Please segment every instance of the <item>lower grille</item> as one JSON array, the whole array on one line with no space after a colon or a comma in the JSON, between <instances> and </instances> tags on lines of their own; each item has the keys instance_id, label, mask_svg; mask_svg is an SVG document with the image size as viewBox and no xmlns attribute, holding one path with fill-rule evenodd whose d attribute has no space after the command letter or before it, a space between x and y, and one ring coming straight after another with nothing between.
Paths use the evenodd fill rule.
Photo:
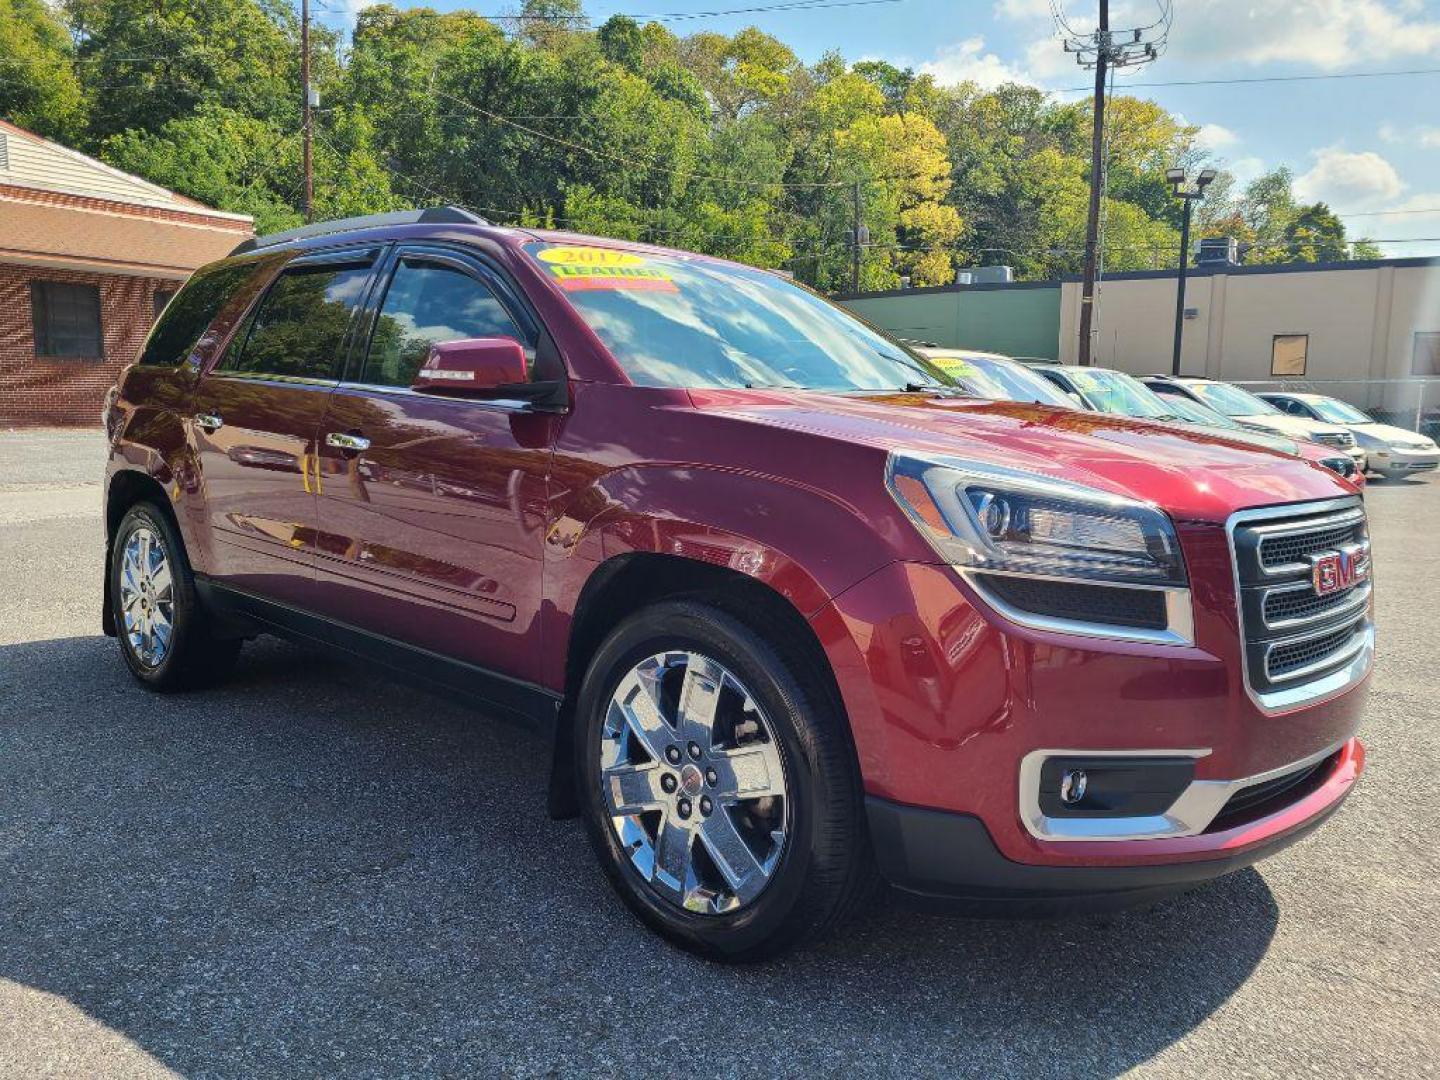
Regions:
<instances>
[{"instance_id":1,"label":"lower grille","mask_svg":"<svg viewBox=\"0 0 1440 1080\"><path fill-rule=\"evenodd\" d=\"M996 597L1013 607L1036 615L1106 625L1162 630L1168 625L1164 592L1159 591L995 574L986 574L983 579L985 588Z\"/></svg>"},{"instance_id":2,"label":"lower grille","mask_svg":"<svg viewBox=\"0 0 1440 1080\"><path fill-rule=\"evenodd\" d=\"M1241 789L1233 794L1207 828L1206 832L1223 831L1278 811L1306 796L1322 784L1333 768L1335 754L1320 761L1282 775Z\"/></svg>"}]
</instances>

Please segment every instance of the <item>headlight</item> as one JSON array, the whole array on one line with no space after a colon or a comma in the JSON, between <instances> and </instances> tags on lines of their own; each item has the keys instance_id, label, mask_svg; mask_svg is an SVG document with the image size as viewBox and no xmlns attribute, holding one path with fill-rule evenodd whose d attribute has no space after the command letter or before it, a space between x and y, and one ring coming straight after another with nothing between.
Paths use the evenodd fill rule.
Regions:
<instances>
[{"instance_id":1,"label":"headlight","mask_svg":"<svg viewBox=\"0 0 1440 1080\"><path fill-rule=\"evenodd\" d=\"M1172 645L1194 642L1192 609L1185 568L1173 525L1163 511L1146 503L1020 471L978 466L945 457L892 453L887 469L887 484L895 499L939 554L1000 614L1021 625L1065 634Z\"/></svg>"},{"instance_id":2,"label":"headlight","mask_svg":"<svg viewBox=\"0 0 1440 1080\"><path fill-rule=\"evenodd\" d=\"M946 562L975 569L1078 578L1112 583L1183 586L1187 580L1177 538L1169 518L1156 506L1028 473L981 467L945 459L896 454L890 459L888 483L894 495Z\"/></svg>"}]
</instances>

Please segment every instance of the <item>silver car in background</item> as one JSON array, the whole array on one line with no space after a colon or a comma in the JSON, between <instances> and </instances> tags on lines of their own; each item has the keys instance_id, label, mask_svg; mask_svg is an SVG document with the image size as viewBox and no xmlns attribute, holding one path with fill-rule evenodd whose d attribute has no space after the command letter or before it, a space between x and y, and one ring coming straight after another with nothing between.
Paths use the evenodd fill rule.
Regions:
<instances>
[{"instance_id":1,"label":"silver car in background","mask_svg":"<svg viewBox=\"0 0 1440 1080\"><path fill-rule=\"evenodd\" d=\"M1440 449L1432 438L1401 427L1381 423L1355 406L1336 398L1317 393L1287 392L1262 392L1258 396L1290 415L1344 427L1353 435L1359 448L1365 450L1370 471L1391 478L1436 470L1440 465Z\"/></svg>"}]
</instances>

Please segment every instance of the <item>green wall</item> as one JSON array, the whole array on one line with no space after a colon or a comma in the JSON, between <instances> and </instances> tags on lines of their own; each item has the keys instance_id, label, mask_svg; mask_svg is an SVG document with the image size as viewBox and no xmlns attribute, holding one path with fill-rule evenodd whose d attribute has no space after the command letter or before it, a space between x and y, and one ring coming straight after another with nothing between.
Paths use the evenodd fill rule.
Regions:
<instances>
[{"instance_id":1,"label":"green wall","mask_svg":"<svg viewBox=\"0 0 1440 1080\"><path fill-rule=\"evenodd\" d=\"M867 296L839 301L846 307L897 336L932 342L940 346L966 348L1018 356L1057 358L1060 317L1060 289L1058 285L1038 287L963 288L943 291L919 291Z\"/></svg>"}]
</instances>

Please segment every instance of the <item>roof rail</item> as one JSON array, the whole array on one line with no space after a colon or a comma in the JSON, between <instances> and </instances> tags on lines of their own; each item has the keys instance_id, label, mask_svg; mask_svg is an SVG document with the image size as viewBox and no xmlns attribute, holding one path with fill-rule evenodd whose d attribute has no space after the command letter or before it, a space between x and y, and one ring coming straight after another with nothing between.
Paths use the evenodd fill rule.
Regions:
<instances>
[{"instance_id":1,"label":"roof rail","mask_svg":"<svg viewBox=\"0 0 1440 1080\"><path fill-rule=\"evenodd\" d=\"M230 254L235 255L296 240L361 229L413 224L454 224L487 225L492 224L487 219L469 210L455 206L438 206L419 209L382 213L322 221L271 234L250 238L240 243Z\"/></svg>"}]
</instances>

